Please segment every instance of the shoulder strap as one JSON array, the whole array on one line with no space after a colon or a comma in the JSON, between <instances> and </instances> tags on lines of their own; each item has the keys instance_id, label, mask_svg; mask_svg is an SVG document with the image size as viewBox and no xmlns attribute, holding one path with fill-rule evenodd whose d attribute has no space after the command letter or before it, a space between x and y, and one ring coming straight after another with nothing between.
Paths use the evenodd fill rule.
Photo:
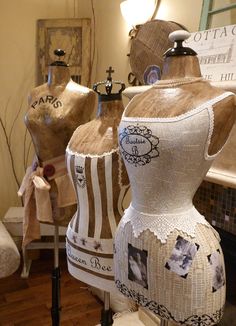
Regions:
<instances>
[{"instance_id":1,"label":"shoulder strap","mask_svg":"<svg viewBox=\"0 0 236 326\"><path fill-rule=\"evenodd\" d=\"M230 96L234 96L236 95L232 92L224 92L224 93L208 101L207 100L207 104L211 105L212 106L217 103L226 98ZM206 104L205 102L204 105Z\"/></svg>"}]
</instances>

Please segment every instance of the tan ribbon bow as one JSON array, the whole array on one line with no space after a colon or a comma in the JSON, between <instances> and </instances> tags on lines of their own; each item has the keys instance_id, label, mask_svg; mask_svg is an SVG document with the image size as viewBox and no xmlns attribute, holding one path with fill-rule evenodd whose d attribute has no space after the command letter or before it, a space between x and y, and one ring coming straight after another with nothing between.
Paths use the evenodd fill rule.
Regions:
<instances>
[{"instance_id":1,"label":"tan ribbon bow","mask_svg":"<svg viewBox=\"0 0 236 326\"><path fill-rule=\"evenodd\" d=\"M36 217L40 217L40 221L45 222L53 223L51 202L50 199L49 191L51 187L50 185L43 176L43 168L37 167L35 171L30 167L28 167L20 188L18 192L18 196L24 196L24 209L23 232L23 240L22 245L23 247L32 241L36 239L40 239L40 225L39 221Z\"/></svg>"}]
</instances>

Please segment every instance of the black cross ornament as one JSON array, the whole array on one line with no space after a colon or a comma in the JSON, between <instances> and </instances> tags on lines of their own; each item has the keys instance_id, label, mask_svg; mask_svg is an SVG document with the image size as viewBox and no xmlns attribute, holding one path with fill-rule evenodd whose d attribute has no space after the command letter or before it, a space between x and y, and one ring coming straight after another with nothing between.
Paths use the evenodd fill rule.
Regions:
<instances>
[{"instance_id":1,"label":"black cross ornament","mask_svg":"<svg viewBox=\"0 0 236 326\"><path fill-rule=\"evenodd\" d=\"M108 75L107 79L110 80L112 79L111 74L115 72L112 68L111 65L108 70L105 71L109 74Z\"/></svg>"}]
</instances>

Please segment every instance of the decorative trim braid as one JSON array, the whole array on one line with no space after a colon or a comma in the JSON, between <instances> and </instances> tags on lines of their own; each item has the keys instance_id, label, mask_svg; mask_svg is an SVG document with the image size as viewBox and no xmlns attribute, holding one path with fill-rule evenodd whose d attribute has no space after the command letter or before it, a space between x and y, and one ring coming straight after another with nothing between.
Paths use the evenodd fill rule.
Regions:
<instances>
[{"instance_id":1,"label":"decorative trim braid","mask_svg":"<svg viewBox=\"0 0 236 326\"><path fill-rule=\"evenodd\" d=\"M152 85L155 88L166 88L179 86L187 84L191 84L197 82L204 81L203 77L185 77L181 78L168 80L162 80L158 81Z\"/></svg>"},{"instance_id":2,"label":"decorative trim braid","mask_svg":"<svg viewBox=\"0 0 236 326\"><path fill-rule=\"evenodd\" d=\"M122 294L131 299L135 301L138 305L142 305L143 307L147 308L155 314L161 318L167 320L171 320L181 325L194 326L212 326L218 323L222 317L223 313L224 307L214 313L210 316L206 314L200 315L194 315L187 318L183 320L176 320L169 310L163 305L159 304L152 300L150 300L143 295L136 292L136 291L128 289L126 285L122 283L117 279L115 282L118 289Z\"/></svg>"},{"instance_id":3,"label":"decorative trim braid","mask_svg":"<svg viewBox=\"0 0 236 326\"><path fill-rule=\"evenodd\" d=\"M110 152L105 152L101 154L98 155L94 154L86 153L88 154L82 153L80 153L76 151L71 150L69 146L69 144L66 149L66 153L70 155L73 155L85 158L100 158L102 157L111 155L113 153L119 152L119 148L118 147L113 149L112 148Z\"/></svg>"}]
</instances>

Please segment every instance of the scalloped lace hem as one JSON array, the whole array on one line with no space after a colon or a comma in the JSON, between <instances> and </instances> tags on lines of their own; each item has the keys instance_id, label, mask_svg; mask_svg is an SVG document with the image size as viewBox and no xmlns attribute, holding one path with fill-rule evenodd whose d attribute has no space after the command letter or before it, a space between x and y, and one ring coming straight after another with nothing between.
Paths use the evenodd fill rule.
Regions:
<instances>
[{"instance_id":1,"label":"scalloped lace hem","mask_svg":"<svg viewBox=\"0 0 236 326\"><path fill-rule=\"evenodd\" d=\"M66 151L66 153L70 155L74 155L86 158L88 157L91 158L98 158L110 155L116 152L120 153L119 152L119 148L118 147L113 149L109 152L105 152L101 154L97 155L96 154L92 154L88 153L89 154L80 153L76 151L71 150L69 147L70 146L67 146Z\"/></svg>"},{"instance_id":2,"label":"scalloped lace hem","mask_svg":"<svg viewBox=\"0 0 236 326\"><path fill-rule=\"evenodd\" d=\"M148 214L140 212L135 209L130 205L125 211L124 215L120 223L120 227L124 227L129 221L132 227L134 236L137 238L142 232L146 230L150 230L162 243L166 243L169 235L176 229L185 233L194 238L196 235L196 228L197 224L201 224L207 227L212 229L217 239L220 240L218 233L206 220L204 216L199 213L193 205L190 209L181 213L173 214L161 214L163 215Z\"/></svg>"}]
</instances>

